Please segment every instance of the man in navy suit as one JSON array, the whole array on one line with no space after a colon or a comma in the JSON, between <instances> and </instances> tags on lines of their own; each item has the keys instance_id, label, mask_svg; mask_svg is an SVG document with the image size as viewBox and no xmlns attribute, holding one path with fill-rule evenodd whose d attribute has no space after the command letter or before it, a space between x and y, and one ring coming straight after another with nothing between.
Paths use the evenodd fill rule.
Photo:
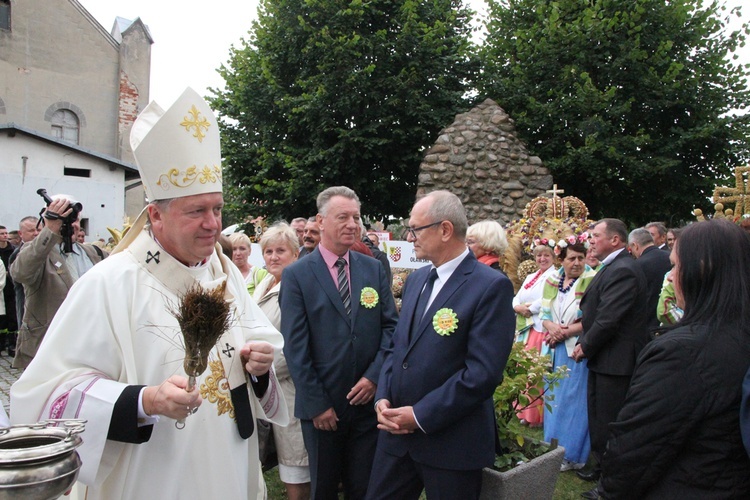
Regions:
<instances>
[{"instance_id":1,"label":"man in navy suit","mask_svg":"<svg viewBox=\"0 0 750 500\"><path fill-rule=\"evenodd\" d=\"M308 256L285 269L280 290L281 330L285 340L284 353L296 388L295 414L302 422L303 437L309 456L313 499L338 499L338 484L342 481L347 499L364 499L369 480L378 434L373 400L379 375L397 320L395 305L385 270L380 262L370 257L348 250L355 241L360 218L360 202L354 191L342 186L327 188L317 198L317 220L321 233L320 245Z\"/></svg>"},{"instance_id":2,"label":"man in navy suit","mask_svg":"<svg viewBox=\"0 0 750 500\"><path fill-rule=\"evenodd\" d=\"M631 253L636 260L636 265L642 269L645 277L648 297L646 306L653 311L647 323L648 329L655 329L660 325L656 312L659 298L666 274L672 268L669 252L661 251L655 246L653 238L649 231L644 228L639 228L630 232L628 236L628 245Z\"/></svg>"},{"instance_id":3,"label":"man in navy suit","mask_svg":"<svg viewBox=\"0 0 750 500\"><path fill-rule=\"evenodd\" d=\"M404 286L401 316L393 338L393 343L382 370L375 399L380 432L374 467L368 491L368 499L417 499L424 488L428 498L455 499L478 499L481 487L482 468L494 463L496 434L492 395L500 381L512 345L514 333L513 287L505 275L478 262L465 245L467 222L464 207L456 196L446 191L434 191L414 204L409 222L408 240L413 242L417 258L430 260L433 265L423 267L409 276Z\"/></svg>"},{"instance_id":4,"label":"man in navy suit","mask_svg":"<svg viewBox=\"0 0 750 500\"><path fill-rule=\"evenodd\" d=\"M587 407L592 460L595 464L593 471L578 471L580 477L590 480L599 480L600 464L606 446L609 423L614 422L623 405L638 355L649 339L648 321L655 313L654 307L648 307L647 281L642 269L627 251L627 230L625 224L617 219L601 219L592 230L590 243L595 257L600 260L603 266L592 281L581 300L583 331L571 356L578 362L586 357L589 372L587 384ZM598 498L598 488L581 494L585 498Z\"/></svg>"}]
</instances>

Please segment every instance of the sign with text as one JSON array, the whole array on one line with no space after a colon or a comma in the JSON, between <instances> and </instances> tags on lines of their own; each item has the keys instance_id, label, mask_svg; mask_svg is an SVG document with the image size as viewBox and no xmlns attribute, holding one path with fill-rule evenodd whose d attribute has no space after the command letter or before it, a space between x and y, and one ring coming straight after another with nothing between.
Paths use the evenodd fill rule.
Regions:
<instances>
[{"instance_id":1,"label":"sign with text","mask_svg":"<svg viewBox=\"0 0 750 500\"><path fill-rule=\"evenodd\" d=\"M391 267L414 269L430 264L430 261L416 258L413 244L406 241L392 240L390 241L382 241L379 246L382 251L387 255Z\"/></svg>"}]
</instances>

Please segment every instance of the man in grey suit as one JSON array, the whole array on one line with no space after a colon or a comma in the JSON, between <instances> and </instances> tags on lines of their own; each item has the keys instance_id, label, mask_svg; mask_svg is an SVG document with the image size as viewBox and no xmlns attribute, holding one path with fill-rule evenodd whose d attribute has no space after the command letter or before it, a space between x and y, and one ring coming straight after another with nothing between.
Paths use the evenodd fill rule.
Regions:
<instances>
[{"instance_id":1,"label":"man in grey suit","mask_svg":"<svg viewBox=\"0 0 750 500\"><path fill-rule=\"evenodd\" d=\"M296 389L295 414L302 422L303 437L309 456L313 499L338 499L338 484L343 481L346 498L361 499L366 495L378 433L373 400L379 375L397 320L395 305L383 265L375 259L349 250L354 241L360 218L360 201L349 187L330 187L319 194L317 202L321 241L317 248L305 258L284 269L280 293L281 331L285 340L284 352Z\"/></svg>"}]
</instances>

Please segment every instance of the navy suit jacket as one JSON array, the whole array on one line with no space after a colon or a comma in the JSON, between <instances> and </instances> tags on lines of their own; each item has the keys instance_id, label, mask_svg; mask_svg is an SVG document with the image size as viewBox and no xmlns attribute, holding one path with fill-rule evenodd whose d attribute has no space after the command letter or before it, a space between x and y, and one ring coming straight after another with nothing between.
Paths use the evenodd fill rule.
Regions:
<instances>
[{"instance_id":1,"label":"navy suit jacket","mask_svg":"<svg viewBox=\"0 0 750 500\"><path fill-rule=\"evenodd\" d=\"M431 466L455 470L474 470L493 464L495 454L495 421L492 394L499 383L513 342L515 318L512 306L513 288L506 275L478 262L471 251L443 286L410 338L412 319L419 296L426 282L431 266L426 266L410 274L403 288L401 317L393 337L392 351L387 356L380 378L376 399L388 399L393 407L412 406L421 429L407 435L393 435L381 430L378 446L393 455L403 456L408 452L414 461ZM439 309L450 308L458 320L456 329L448 335L439 335L433 325L433 318Z\"/></svg>"},{"instance_id":2,"label":"navy suit jacket","mask_svg":"<svg viewBox=\"0 0 750 500\"><path fill-rule=\"evenodd\" d=\"M656 314L657 306L663 283L665 274L671 270L670 253L663 251L652 245L644 250L635 263L643 270L646 279L646 283L648 299L647 307L650 308L652 313L647 325L650 330L659 327L659 321Z\"/></svg>"},{"instance_id":3,"label":"navy suit jacket","mask_svg":"<svg viewBox=\"0 0 750 500\"><path fill-rule=\"evenodd\" d=\"M398 318L392 293L382 264L373 258L354 252L349 253L350 269L351 319L347 314L336 286L318 248L312 253L286 268L283 273L279 297L281 316L281 332L285 340L284 353L296 389L295 414L297 418L310 420L333 406L339 418L344 415L349 405L346 395L363 376L376 384ZM361 294L364 287L374 288L380 297L374 307L366 308L361 303Z\"/></svg>"},{"instance_id":4,"label":"navy suit jacket","mask_svg":"<svg viewBox=\"0 0 750 500\"><path fill-rule=\"evenodd\" d=\"M648 298L645 274L625 248L609 265L599 270L581 299L582 322L583 330L579 342L587 358L588 369L597 373L619 376L632 376L638 355L649 339L648 321L654 314L655 309L648 307Z\"/></svg>"}]
</instances>

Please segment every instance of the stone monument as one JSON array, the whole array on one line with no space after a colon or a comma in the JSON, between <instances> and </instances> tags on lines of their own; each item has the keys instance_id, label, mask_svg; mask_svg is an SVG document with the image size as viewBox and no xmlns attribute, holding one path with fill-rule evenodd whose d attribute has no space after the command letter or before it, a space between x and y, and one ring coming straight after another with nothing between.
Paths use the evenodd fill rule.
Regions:
<instances>
[{"instance_id":1,"label":"stone monument","mask_svg":"<svg viewBox=\"0 0 750 500\"><path fill-rule=\"evenodd\" d=\"M464 204L470 224L489 218L505 224L522 216L527 203L541 195L553 185L552 176L539 157L529 155L524 143L517 137L513 120L497 103L488 99L468 112L457 115L453 124L442 130L436 142L426 153L420 167L417 197L438 189L446 189L456 194Z\"/></svg>"}]
</instances>

